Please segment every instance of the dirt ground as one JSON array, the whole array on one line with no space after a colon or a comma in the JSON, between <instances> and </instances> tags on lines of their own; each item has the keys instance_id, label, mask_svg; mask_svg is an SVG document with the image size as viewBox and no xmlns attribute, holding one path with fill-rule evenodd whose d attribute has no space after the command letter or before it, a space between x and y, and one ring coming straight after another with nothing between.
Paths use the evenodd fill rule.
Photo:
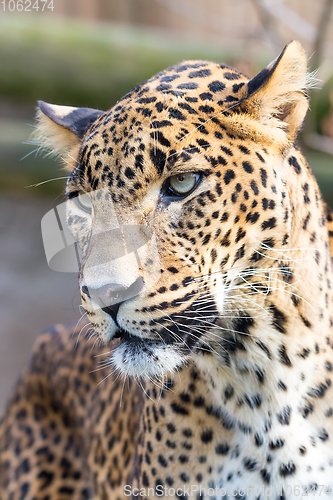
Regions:
<instances>
[{"instance_id":1,"label":"dirt ground","mask_svg":"<svg viewBox=\"0 0 333 500\"><path fill-rule=\"evenodd\" d=\"M0 414L17 378L24 367L28 362L35 338L48 327L57 323L70 323L78 320L80 314L78 306L80 302L76 275L72 274L54 272L48 268L43 247L40 225L41 217L54 206L54 198L35 199L25 195L12 195L0 193Z\"/></svg>"}]
</instances>

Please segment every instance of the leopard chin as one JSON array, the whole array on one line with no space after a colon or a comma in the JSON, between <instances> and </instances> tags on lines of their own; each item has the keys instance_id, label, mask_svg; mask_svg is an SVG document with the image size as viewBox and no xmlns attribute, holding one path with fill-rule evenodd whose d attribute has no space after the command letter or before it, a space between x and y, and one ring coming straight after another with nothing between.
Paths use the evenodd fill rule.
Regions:
<instances>
[{"instance_id":1,"label":"leopard chin","mask_svg":"<svg viewBox=\"0 0 333 500\"><path fill-rule=\"evenodd\" d=\"M184 354L184 349L177 345L166 344L161 341L138 337L122 330L118 330L115 336L121 339L119 346L114 349L110 358L110 365L121 375L126 377L131 376L136 378L145 377L151 378L160 377L164 377L175 372L179 371L182 366L187 363L189 359L189 355Z\"/></svg>"},{"instance_id":2,"label":"leopard chin","mask_svg":"<svg viewBox=\"0 0 333 500\"><path fill-rule=\"evenodd\" d=\"M178 343L173 344L162 339L153 339L136 335L117 325L111 317L101 311L102 315L98 323L91 322L96 334L105 345L111 342L113 348L108 363L120 376L129 377L140 378L145 376L149 378L160 377L164 378L166 376L179 371L182 366L188 362L190 353L189 349L186 343L182 344Z\"/></svg>"}]
</instances>

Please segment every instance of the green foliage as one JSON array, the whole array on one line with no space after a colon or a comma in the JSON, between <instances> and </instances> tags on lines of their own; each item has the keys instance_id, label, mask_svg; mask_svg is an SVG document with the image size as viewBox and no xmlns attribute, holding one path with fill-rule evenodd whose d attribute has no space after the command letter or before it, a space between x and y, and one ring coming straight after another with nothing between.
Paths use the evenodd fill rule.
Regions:
<instances>
[{"instance_id":1,"label":"green foliage","mask_svg":"<svg viewBox=\"0 0 333 500\"><path fill-rule=\"evenodd\" d=\"M195 47L187 43L179 45L164 36L149 34L142 30L108 24L91 25L70 21L37 20L29 23L7 17L6 22L0 21L0 96L28 104L35 103L38 98L47 102L108 109L130 89L165 68L186 58L206 58L218 60L224 60L222 51Z\"/></svg>"},{"instance_id":2,"label":"green foliage","mask_svg":"<svg viewBox=\"0 0 333 500\"><path fill-rule=\"evenodd\" d=\"M312 114L314 122L314 128L317 133L322 133L322 127L323 121L328 115L330 111L332 104L330 99L330 95L333 90L333 75L325 83L325 84L321 90L313 92L313 97L311 101L311 106Z\"/></svg>"}]
</instances>

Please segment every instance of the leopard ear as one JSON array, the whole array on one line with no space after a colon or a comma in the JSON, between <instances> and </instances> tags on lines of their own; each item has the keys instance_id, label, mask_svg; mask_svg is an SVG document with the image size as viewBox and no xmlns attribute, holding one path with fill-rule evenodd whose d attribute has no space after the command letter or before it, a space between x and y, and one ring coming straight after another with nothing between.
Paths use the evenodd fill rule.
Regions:
<instances>
[{"instance_id":1,"label":"leopard ear","mask_svg":"<svg viewBox=\"0 0 333 500\"><path fill-rule=\"evenodd\" d=\"M281 129L285 132L287 138L290 142L294 141L298 132L301 127L308 109L308 100L307 93L314 79L313 75L307 73L307 62L306 55L301 45L298 41L291 41L283 50L279 56L257 75L247 84L247 96L245 95L243 105L248 113L261 123L271 127L277 127Z\"/></svg>"},{"instance_id":2,"label":"leopard ear","mask_svg":"<svg viewBox=\"0 0 333 500\"><path fill-rule=\"evenodd\" d=\"M37 124L31 139L43 149L49 150L51 154L60 155L65 163L66 169L71 170L75 167L75 158L77 157L81 141L91 124L104 112L89 108L78 108L66 106L61 106L48 104L42 101L38 101L37 120Z\"/></svg>"}]
</instances>

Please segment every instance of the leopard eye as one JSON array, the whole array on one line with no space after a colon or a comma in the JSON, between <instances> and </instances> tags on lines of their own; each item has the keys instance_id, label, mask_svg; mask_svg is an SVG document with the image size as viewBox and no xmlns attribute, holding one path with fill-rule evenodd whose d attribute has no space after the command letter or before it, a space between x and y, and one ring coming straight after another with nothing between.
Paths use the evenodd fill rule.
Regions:
<instances>
[{"instance_id":1,"label":"leopard eye","mask_svg":"<svg viewBox=\"0 0 333 500\"><path fill-rule=\"evenodd\" d=\"M80 209L85 211L86 212L91 213L92 211L92 201L91 197L89 193L81 192L75 199L76 203Z\"/></svg>"},{"instance_id":2,"label":"leopard eye","mask_svg":"<svg viewBox=\"0 0 333 500\"><path fill-rule=\"evenodd\" d=\"M169 194L179 196L184 196L188 194L193 191L198 184L202 176L198 173L192 173L184 173L178 174L173 176L168 179L168 189L171 193Z\"/></svg>"}]
</instances>

